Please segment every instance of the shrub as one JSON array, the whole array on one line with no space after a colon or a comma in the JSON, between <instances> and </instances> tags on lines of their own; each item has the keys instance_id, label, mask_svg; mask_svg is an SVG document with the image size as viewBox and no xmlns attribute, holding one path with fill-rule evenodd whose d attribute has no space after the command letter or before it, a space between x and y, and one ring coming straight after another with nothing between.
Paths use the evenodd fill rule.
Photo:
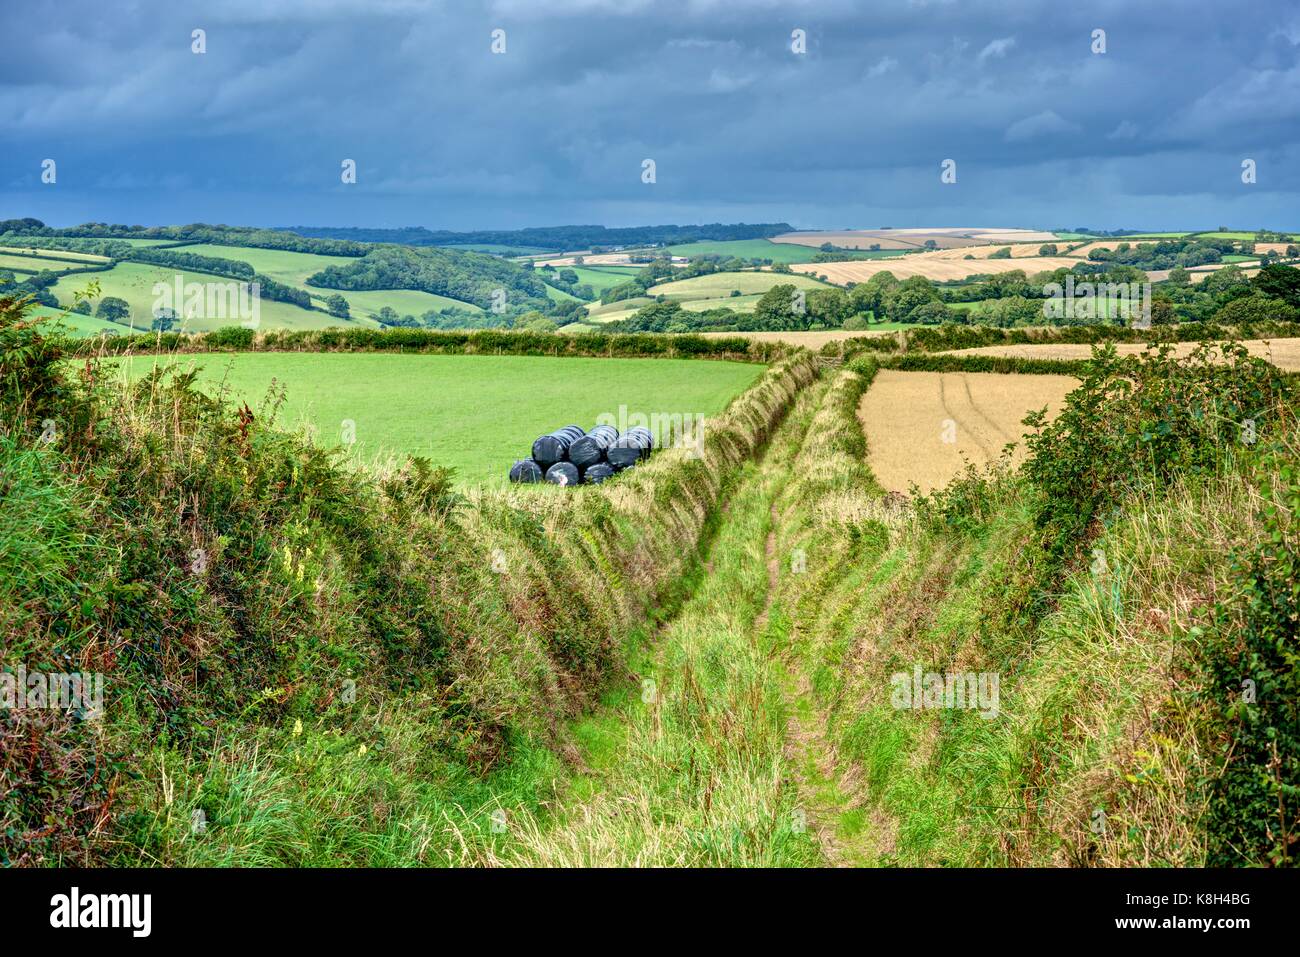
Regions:
<instances>
[{"instance_id":1,"label":"shrub","mask_svg":"<svg viewBox=\"0 0 1300 957\"><path fill-rule=\"evenodd\" d=\"M1176 358L1170 345L1161 346L1156 352L1120 357L1112 346L1096 349L1079 388L1070 393L1059 416L1049 425L1042 410L1028 416L1025 423L1037 430L1028 436L1025 474L1043 496L1038 525L1050 531L1052 551L1060 553L1081 537L1101 507L1129 490L1166 483L1175 475L1192 476L1215 472L1233 452L1263 435L1275 420L1289 387L1279 369L1250 355L1243 346L1203 344L1185 358Z\"/></svg>"}]
</instances>

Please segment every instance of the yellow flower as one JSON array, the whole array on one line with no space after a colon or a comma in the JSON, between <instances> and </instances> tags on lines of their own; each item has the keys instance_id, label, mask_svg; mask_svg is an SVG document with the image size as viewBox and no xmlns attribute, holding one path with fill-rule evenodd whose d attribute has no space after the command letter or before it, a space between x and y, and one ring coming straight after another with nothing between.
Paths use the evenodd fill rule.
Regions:
<instances>
[{"instance_id":1,"label":"yellow flower","mask_svg":"<svg viewBox=\"0 0 1300 957\"><path fill-rule=\"evenodd\" d=\"M364 756L367 752L367 747L362 743L359 748L359 756Z\"/></svg>"},{"instance_id":2,"label":"yellow flower","mask_svg":"<svg viewBox=\"0 0 1300 957\"><path fill-rule=\"evenodd\" d=\"M295 719L295 721L292 733L295 736L301 735L303 730L303 726L300 719Z\"/></svg>"}]
</instances>

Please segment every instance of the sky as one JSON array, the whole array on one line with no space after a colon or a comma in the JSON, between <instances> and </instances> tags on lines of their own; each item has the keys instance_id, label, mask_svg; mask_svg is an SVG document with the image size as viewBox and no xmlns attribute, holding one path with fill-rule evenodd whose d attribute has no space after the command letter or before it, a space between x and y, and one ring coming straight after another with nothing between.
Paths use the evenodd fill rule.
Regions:
<instances>
[{"instance_id":1,"label":"sky","mask_svg":"<svg viewBox=\"0 0 1300 957\"><path fill-rule=\"evenodd\" d=\"M1291 0L1173 0L338 0L0 0L0 219L32 215L55 226L81 223L378 226L469 230L598 223L610 226L722 222L787 222L800 228L959 226L1117 229L1300 228L1300 5ZM355 161L356 182L343 183L343 161ZM955 162L955 182L942 182L944 160ZM1244 162L1253 161L1254 183L1243 182Z\"/></svg>"}]
</instances>

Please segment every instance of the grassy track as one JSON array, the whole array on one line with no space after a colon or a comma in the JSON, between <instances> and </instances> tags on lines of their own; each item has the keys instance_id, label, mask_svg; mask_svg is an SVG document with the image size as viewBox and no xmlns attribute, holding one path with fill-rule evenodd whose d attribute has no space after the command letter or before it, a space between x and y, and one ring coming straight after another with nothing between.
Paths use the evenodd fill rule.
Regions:
<instances>
[{"instance_id":1,"label":"grassy track","mask_svg":"<svg viewBox=\"0 0 1300 957\"><path fill-rule=\"evenodd\" d=\"M790 467L824 387L816 384L805 390L759 462L746 465L725 507L691 597L641 653L636 683L607 700L601 712L576 726L578 773L561 787L555 804L540 812L527 811L508 818L500 840L482 850L479 863L533 866L804 866L821 862L817 843L806 826L807 813L799 803L785 755L787 716L779 657L789 638L789 620L772 610L776 578L769 562L773 502L791 475Z\"/></svg>"},{"instance_id":2,"label":"grassy track","mask_svg":"<svg viewBox=\"0 0 1300 957\"><path fill-rule=\"evenodd\" d=\"M201 380L215 388L224 382L233 397L261 410L273 384L286 392L278 420L291 427L306 426L323 446L340 445L345 421L355 423L355 442L349 454L363 464L386 456L420 455L457 470L457 479L464 484L502 485L513 460L526 456L535 437L573 421L589 429L602 412L617 416L621 404L630 412L715 414L756 379L764 367L751 364L658 359L578 359L517 356L430 356L359 354L282 354L198 355L165 361L201 368ZM154 358L122 359L137 378L155 367Z\"/></svg>"}]
</instances>

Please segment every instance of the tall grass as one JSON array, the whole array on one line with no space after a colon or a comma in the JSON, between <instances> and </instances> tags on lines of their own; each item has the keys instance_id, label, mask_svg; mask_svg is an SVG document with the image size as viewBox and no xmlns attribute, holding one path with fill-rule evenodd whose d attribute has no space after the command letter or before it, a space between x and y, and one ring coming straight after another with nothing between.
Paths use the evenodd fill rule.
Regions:
<instances>
[{"instance_id":1,"label":"tall grass","mask_svg":"<svg viewBox=\"0 0 1300 957\"><path fill-rule=\"evenodd\" d=\"M6 741L24 741L0 766L6 800L0 854L11 863L378 863L447 861L464 830L488 828L497 793L536 807L565 749L567 724L626 673L629 639L652 608L674 597L709 520L740 467L767 441L797 393L816 373L807 352L782 360L709 424L699 454L671 450L606 486L564 495L504 493L463 498L452 491L447 474L415 459L375 476L353 470L245 407L233 407L197 391L191 374L159 373L127 387L100 374L95 363L63 365L66 345L24 320L25 303L0 302L4 509L0 514L0 559L10 571L0 646L4 667L67 660L107 676L106 717L94 730L64 716L36 735L47 715L6 711L0 718Z\"/></svg>"}]
</instances>

